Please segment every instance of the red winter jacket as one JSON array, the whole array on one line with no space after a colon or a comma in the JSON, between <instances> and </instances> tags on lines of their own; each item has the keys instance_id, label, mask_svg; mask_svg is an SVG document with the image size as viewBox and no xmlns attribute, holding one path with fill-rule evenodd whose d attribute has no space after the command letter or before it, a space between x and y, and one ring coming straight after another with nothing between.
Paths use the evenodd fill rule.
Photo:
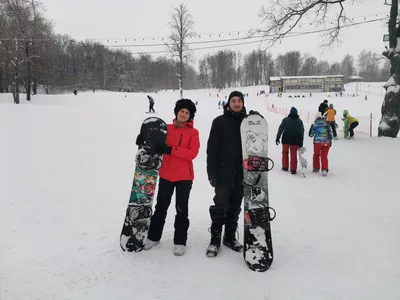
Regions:
<instances>
[{"instance_id":1,"label":"red winter jacket","mask_svg":"<svg viewBox=\"0 0 400 300\"><path fill-rule=\"evenodd\" d=\"M164 154L161 168L159 172L160 177L169 181L173 182L185 180L194 180L194 174L192 161L197 156L200 147L199 134L197 129L193 128L193 121L186 123L185 127L180 128L172 124L168 124L168 131L166 145L172 147L171 154Z\"/></svg>"}]
</instances>

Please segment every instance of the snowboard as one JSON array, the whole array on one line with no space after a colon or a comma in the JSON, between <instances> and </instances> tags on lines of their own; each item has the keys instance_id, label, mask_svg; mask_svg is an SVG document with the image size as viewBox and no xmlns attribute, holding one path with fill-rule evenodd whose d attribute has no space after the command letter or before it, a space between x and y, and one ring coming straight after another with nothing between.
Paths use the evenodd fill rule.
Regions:
<instances>
[{"instance_id":1,"label":"snowboard","mask_svg":"<svg viewBox=\"0 0 400 300\"><path fill-rule=\"evenodd\" d=\"M298 152L299 160L302 168L301 173L304 178L306 178L305 171L307 168L307 160L301 155L304 154L307 149L305 147L301 147Z\"/></svg>"},{"instance_id":2,"label":"snowboard","mask_svg":"<svg viewBox=\"0 0 400 300\"><path fill-rule=\"evenodd\" d=\"M243 253L245 262L252 271L263 272L269 269L273 261L273 252L271 230L270 222L275 218L275 211L269 205L268 182L267 172L273 168L273 162L268 156L268 123L261 115L250 112L243 120L240 128L241 132L243 159L244 210L244 248ZM269 169L269 162L271 161L272 165Z\"/></svg>"},{"instance_id":3,"label":"snowboard","mask_svg":"<svg viewBox=\"0 0 400 300\"><path fill-rule=\"evenodd\" d=\"M344 137L345 139L349 137L349 128L348 119L346 118L341 119L343 120L344 124Z\"/></svg>"},{"instance_id":4,"label":"snowboard","mask_svg":"<svg viewBox=\"0 0 400 300\"><path fill-rule=\"evenodd\" d=\"M162 119L155 117L149 117L143 121L140 132L144 138L144 144L138 146L136 158L136 163L130 196L120 237L120 245L123 251L134 252L138 252L143 249L150 223L150 219L152 215L152 205L159 173L162 161L162 155L154 153L154 146L158 143L165 143L167 135L167 125Z\"/></svg>"}]
</instances>

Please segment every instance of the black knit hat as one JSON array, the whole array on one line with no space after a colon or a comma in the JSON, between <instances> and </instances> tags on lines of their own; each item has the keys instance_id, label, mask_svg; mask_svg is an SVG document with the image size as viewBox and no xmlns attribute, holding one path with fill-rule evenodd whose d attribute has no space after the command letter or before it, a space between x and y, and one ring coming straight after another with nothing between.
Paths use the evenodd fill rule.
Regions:
<instances>
[{"instance_id":1,"label":"black knit hat","mask_svg":"<svg viewBox=\"0 0 400 300\"><path fill-rule=\"evenodd\" d=\"M175 116L177 116L178 112L182 109L184 108L188 110L190 114L189 121L192 121L194 118L196 111L196 105L189 99L181 99L177 101L174 110Z\"/></svg>"},{"instance_id":2,"label":"black knit hat","mask_svg":"<svg viewBox=\"0 0 400 300\"><path fill-rule=\"evenodd\" d=\"M229 106L229 103L231 99L232 98L236 96L240 98L243 102L244 104L244 97L242 93L238 91L234 91L232 92L231 92L228 98L227 106Z\"/></svg>"}]
</instances>

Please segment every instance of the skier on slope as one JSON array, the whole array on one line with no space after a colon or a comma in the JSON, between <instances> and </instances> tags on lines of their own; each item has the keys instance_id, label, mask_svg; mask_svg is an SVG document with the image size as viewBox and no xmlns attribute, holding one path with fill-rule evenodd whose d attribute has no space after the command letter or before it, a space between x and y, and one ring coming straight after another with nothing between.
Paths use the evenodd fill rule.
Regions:
<instances>
[{"instance_id":1,"label":"skier on slope","mask_svg":"<svg viewBox=\"0 0 400 300\"><path fill-rule=\"evenodd\" d=\"M153 107L154 107L155 102L153 98L149 95L147 95L147 97L149 101L149 113L151 112L155 113L155 111Z\"/></svg>"},{"instance_id":2,"label":"skier on slope","mask_svg":"<svg viewBox=\"0 0 400 300\"><path fill-rule=\"evenodd\" d=\"M282 171L289 171L289 149L290 151L290 170L293 175L297 173L297 152L299 148L303 147L304 135L304 126L302 120L300 119L296 108L292 107L288 116L283 119L279 127L278 132L276 138L276 145L279 145L281 136L282 136Z\"/></svg>"},{"instance_id":3,"label":"skier on slope","mask_svg":"<svg viewBox=\"0 0 400 300\"><path fill-rule=\"evenodd\" d=\"M328 155L330 148L332 144L332 128L330 124L322 117L320 112L317 112L314 124L311 125L309 132L309 136L314 138L314 139L313 170L314 173L318 173L321 165L322 175L326 177L329 170L328 165Z\"/></svg>"},{"instance_id":4,"label":"skier on slope","mask_svg":"<svg viewBox=\"0 0 400 300\"><path fill-rule=\"evenodd\" d=\"M240 252L243 248L242 244L236 239L235 234L238 226L238 222L244 190L243 186L241 182L243 178L242 157L242 146L240 130L240 126L242 121L246 115L246 109L244 106L244 98L242 93L238 91L233 91L229 96L223 114L214 119L211 128L207 146L207 168L208 178L211 186L215 188L214 205L211 205L209 209L211 220L211 240L206 253L207 256L212 257L217 256L220 248L222 228L225 224L225 229L223 241L224 244L235 251Z\"/></svg>"},{"instance_id":5,"label":"skier on slope","mask_svg":"<svg viewBox=\"0 0 400 300\"><path fill-rule=\"evenodd\" d=\"M157 201L148 233L148 238L144 246L144 250L148 250L160 242L168 209L175 189L176 199L176 213L174 226L175 230L174 235L174 248L173 253L178 256L184 255L185 251L187 239L187 234L189 226L188 211L188 203L194 177L193 163L192 162L198 154L200 145L199 136L199 132L193 126L193 121L196 111L196 106L190 99L181 99L176 102L174 110L175 116L173 123L168 125L168 130L166 143L155 145L155 152L163 155L162 165L159 171L159 178ZM139 134L137 144L143 139Z\"/></svg>"}]
</instances>

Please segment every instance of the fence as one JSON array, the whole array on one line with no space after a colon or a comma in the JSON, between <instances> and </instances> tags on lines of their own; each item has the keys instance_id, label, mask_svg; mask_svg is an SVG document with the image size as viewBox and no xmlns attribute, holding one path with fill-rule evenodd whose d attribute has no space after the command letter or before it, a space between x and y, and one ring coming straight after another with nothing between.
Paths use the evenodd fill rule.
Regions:
<instances>
[{"instance_id":1,"label":"fence","mask_svg":"<svg viewBox=\"0 0 400 300\"><path fill-rule=\"evenodd\" d=\"M372 113L368 116L354 116L359 122L359 124L355 130L355 132L359 132L370 135L368 136L372 137L373 133L373 124L378 121ZM315 119L316 111L302 110L298 110L298 113L303 122L311 124L313 123ZM289 114L290 109L281 107L278 107L273 104L267 103L267 111L279 114L285 116ZM336 116L336 122L339 127L339 131L343 131L344 124L342 120L341 121L342 116L340 114Z\"/></svg>"}]
</instances>

